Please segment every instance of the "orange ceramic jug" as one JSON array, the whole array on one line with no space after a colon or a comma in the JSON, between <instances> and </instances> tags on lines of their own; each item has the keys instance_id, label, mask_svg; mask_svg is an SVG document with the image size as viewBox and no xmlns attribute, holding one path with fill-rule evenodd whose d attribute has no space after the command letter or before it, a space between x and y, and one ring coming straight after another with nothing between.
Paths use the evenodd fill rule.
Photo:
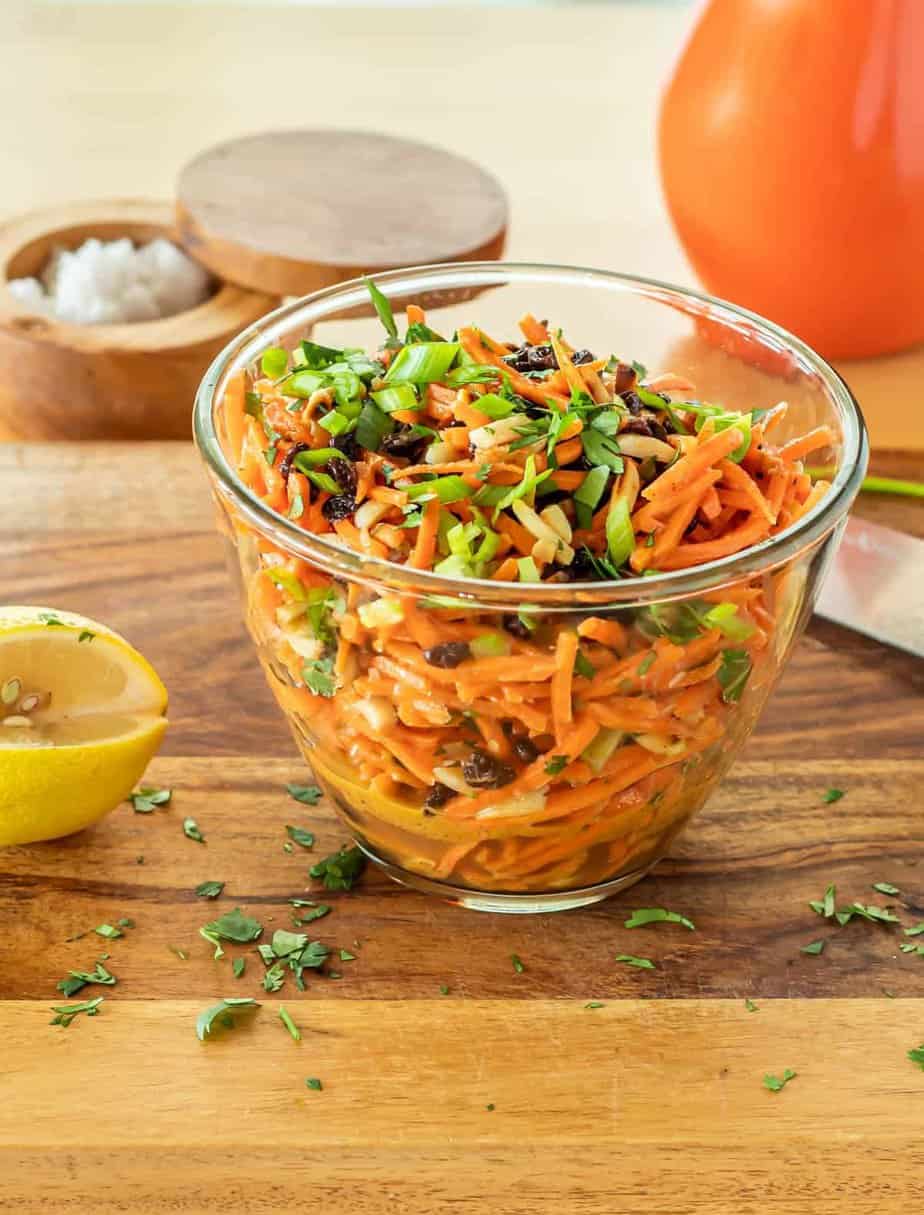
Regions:
<instances>
[{"instance_id":1,"label":"orange ceramic jug","mask_svg":"<svg viewBox=\"0 0 924 1215\"><path fill-rule=\"evenodd\" d=\"M694 269L710 292L746 306L788 327L830 358L862 357L897 350L924 340L924 0L709 0L703 6L667 87L660 115L659 139L662 180L672 219Z\"/></svg>"}]
</instances>

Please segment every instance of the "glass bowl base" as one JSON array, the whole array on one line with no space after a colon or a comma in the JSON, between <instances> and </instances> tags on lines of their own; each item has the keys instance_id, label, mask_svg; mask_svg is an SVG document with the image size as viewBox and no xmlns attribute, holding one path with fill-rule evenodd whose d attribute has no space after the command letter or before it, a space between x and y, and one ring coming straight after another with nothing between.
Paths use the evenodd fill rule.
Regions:
<instances>
[{"instance_id":1,"label":"glass bowl base","mask_svg":"<svg viewBox=\"0 0 924 1215\"><path fill-rule=\"evenodd\" d=\"M646 866L593 886L557 892L541 892L520 894L499 892L481 892L428 878L395 865L381 858L364 843L356 841L361 850L392 879L402 885L442 899L470 910L508 914L539 914L576 909L602 901L632 886L645 877L661 858L654 859Z\"/></svg>"}]
</instances>

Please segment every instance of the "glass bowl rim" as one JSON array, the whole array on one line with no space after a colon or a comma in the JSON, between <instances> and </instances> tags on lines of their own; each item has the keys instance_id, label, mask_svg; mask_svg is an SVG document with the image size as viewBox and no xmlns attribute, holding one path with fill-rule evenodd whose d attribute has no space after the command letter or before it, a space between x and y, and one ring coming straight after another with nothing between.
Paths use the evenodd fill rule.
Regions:
<instances>
[{"instance_id":1,"label":"glass bowl rim","mask_svg":"<svg viewBox=\"0 0 924 1215\"><path fill-rule=\"evenodd\" d=\"M840 522L860 488L868 460L868 439L863 417L854 395L832 366L798 337L756 313L703 292L642 276L554 263L475 261L400 268L370 275L387 296L452 288L475 289L515 282L545 281L574 286L596 284L658 303L680 302L688 315L698 313L723 322L743 322L771 347L795 355L802 368L817 375L834 403L843 436L843 456L828 493L800 519L780 533L731 556L687 569L613 581L560 583L515 583L444 575L360 553L307 532L269 507L240 480L226 457L215 428L215 393L227 375L249 364L295 325L315 323L334 311L369 302L364 276L338 283L281 305L243 330L213 359L198 388L193 413L194 441L218 489L267 540L332 574L379 592L439 596L467 605L516 610L527 604L555 613L593 606L617 608L688 598L779 567L814 545Z\"/></svg>"}]
</instances>

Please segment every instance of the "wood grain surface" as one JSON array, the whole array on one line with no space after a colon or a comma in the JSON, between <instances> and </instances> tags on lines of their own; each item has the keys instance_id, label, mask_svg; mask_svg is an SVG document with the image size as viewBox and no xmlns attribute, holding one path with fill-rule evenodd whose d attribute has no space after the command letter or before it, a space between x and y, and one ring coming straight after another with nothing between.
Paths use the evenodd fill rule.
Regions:
<instances>
[{"instance_id":1,"label":"wood grain surface","mask_svg":"<svg viewBox=\"0 0 924 1215\"><path fill-rule=\"evenodd\" d=\"M285 130L238 138L202 152L181 170L177 186L177 226L182 243L192 255L224 279L252 289L281 295L301 295L365 273L434 262L497 259L503 250L508 204L499 182L473 162L425 143L359 131ZM362 188L358 188L358 167L362 169Z\"/></svg>"},{"instance_id":2,"label":"wood grain surface","mask_svg":"<svg viewBox=\"0 0 924 1215\"><path fill-rule=\"evenodd\" d=\"M0 600L41 602L97 615L123 631L153 659L171 691L171 732L147 779L174 792L171 805L141 816L126 805L82 836L0 853L0 1210L132 1212L285 1213L306 1202L340 1205L364 1215L501 1211L524 1215L550 1203L573 1215L630 1213L865 1215L874 1205L919 1206L924 1077L906 1056L924 1037L924 959L900 952L901 928L856 920L837 929L807 906L835 882L839 900L892 906L906 926L924 919L924 836L920 824L922 663L816 619L809 628L743 757L670 856L643 884L605 903L573 913L525 918L478 915L402 889L371 867L353 892L329 895L308 878L309 864L344 840L330 805L302 806L286 796L285 784L310 779L268 694L243 632L201 471L188 444L0 445ZM256 947L231 945L217 962L198 927L237 905L272 930L292 927L291 897L325 901L332 909L309 934L356 959L334 963L342 978L309 977L306 992L263 993ZM47 1025L66 971L90 968L103 951L119 985L83 991L106 996L101 1015L63 1028ZM197 1012L229 994L263 1000L254 1018L205 1045L194 1037ZM858 511L924 535L924 505L865 495ZM629 910L660 905L686 913L697 926L624 927ZM921 477L916 458L878 454L876 472ZM284 851L288 823L315 831L315 850ZM766 1091L761 1078L789 1067L799 1074L780 1094ZM106 942L91 929L127 917L136 925ZM208 879L227 883L215 902L195 897L194 886ZM282 1001L304 1034L293 1043L277 1015ZM652 958L653 972L616 964L620 952ZM195 817L207 842L186 839L181 823ZM821 956L803 955L801 947L823 937ZM885 880L902 892L886 897L870 887ZM839 803L823 804L829 786L846 790ZM243 978L230 972L236 956L247 959Z\"/></svg>"}]
</instances>

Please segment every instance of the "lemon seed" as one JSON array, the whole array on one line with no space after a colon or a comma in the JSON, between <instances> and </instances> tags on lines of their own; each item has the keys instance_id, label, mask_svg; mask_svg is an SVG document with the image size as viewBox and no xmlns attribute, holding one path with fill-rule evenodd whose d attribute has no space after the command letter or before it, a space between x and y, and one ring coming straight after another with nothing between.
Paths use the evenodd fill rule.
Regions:
<instances>
[{"instance_id":1,"label":"lemon seed","mask_svg":"<svg viewBox=\"0 0 924 1215\"><path fill-rule=\"evenodd\" d=\"M12 677L5 682L0 689L0 701L6 705L11 705L16 701L20 694L22 689L22 683L20 679L16 677Z\"/></svg>"}]
</instances>

